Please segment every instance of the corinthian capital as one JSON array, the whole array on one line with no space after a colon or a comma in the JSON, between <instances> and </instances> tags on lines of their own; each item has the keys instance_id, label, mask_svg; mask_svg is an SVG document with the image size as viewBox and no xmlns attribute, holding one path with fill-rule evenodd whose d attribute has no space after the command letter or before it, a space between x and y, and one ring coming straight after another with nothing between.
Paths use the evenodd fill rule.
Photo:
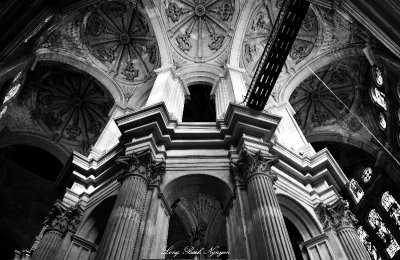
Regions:
<instances>
[{"instance_id":1,"label":"corinthian capital","mask_svg":"<svg viewBox=\"0 0 400 260\"><path fill-rule=\"evenodd\" d=\"M341 200L334 206L327 205L322 202L319 203L315 209L315 211L320 221L323 226L324 230L331 228L336 229L343 227L353 227L358 222L354 214L349 210L348 206L348 202L344 200Z\"/></svg>"},{"instance_id":2,"label":"corinthian capital","mask_svg":"<svg viewBox=\"0 0 400 260\"><path fill-rule=\"evenodd\" d=\"M157 162L153 159L149 150L143 152L130 155L123 156L119 156L116 160L116 164L122 165L124 169L124 172L122 176L122 180L129 176L134 175L139 175L143 177L147 181L149 185L159 185L162 183L162 179L165 173L165 162Z\"/></svg>"},{"instance_id":3,"label":"corinthian capital","mask_svg":"<svg viewBox=\"0 0 400 260\"><path fill-rule=\"evenodd\" d=\"M79 204L71 207L66 207L58 200L53 206L51 210L45 220L43 224L47 226L47 229L51 229L59 231L62 233L66 232L67 230L75 232L77 227L80 223L83 213L83 211Z\"/></svg>"},{"instance_id":4,"label":"corinthian capital","mask_svg":"<svg viewBox=\"0 0 400 260\"><path fill-rule=\"evenodd\" d=\"M277 177L276 174L271 171L271 167L279 161L278 157L274 155L268 154L264 154L260 151L253 153L247 150L243 150L239 159L236 163L231 161L230 167L231 165L231 172L234 183L242 184L246 184L251 177L257 174L264 174L271 178L272 181L276 180Z\"/></svg>"}]
</instances>

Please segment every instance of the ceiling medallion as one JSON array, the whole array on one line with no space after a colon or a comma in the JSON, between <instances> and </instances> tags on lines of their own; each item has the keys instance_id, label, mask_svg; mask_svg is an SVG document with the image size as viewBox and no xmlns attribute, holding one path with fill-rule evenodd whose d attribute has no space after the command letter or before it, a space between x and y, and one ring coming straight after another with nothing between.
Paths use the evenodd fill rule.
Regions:
<instances>
[{"instance_id":1,"label":"ceiling medallion","mask_svg":"<svg viewBox=\"0 0 400 260\"><path fill-rule=\"evenodd\" d=\"M168 31L172 44L178 52L187 58L199 62L207 61L217 56L219 52L223 50L228 44L231 38L228 34L232 24L232 19L235 12L235 7L234 0L174 0L169 2L166 8L166 12L169 22L169 29Z\"/></svg>"},{"instance_id":2,"label":"ceiling medallion","mask_svg":"<svg viewBox=\"0 0 400 260\"><path fill-rule=\"evenodd\" d=\"M247 27L242 53L244 64L249 74L253 75L259 60L263 52L268 39L272 30L275 18L279 11L279 0L274 5L274 1L270 2L261 5L252 16ZM297 64L310 54L314 47L317 40L318 30L318 23L316 15L310 7L306 15L296 39L289 54L288 60L292 62L294 65Z\"/></svg>"},{"instance_id":3,"label":"ceiling medallion","mask_svg":"<svg viewBox=\"0 0 400 260\"><path fill-rule=\"evenodd\" d=\"M155 36L146 13L140 6L134 2L108 1L102 4L87 14L85 27L83 30L83 37L87 45L89 50L95 57L109 68L114 77L128 83L141 83L147 80L154 74L153 70L157 68L159 59L158 48Z\"/></svg>"},{"instance_id":4,"label":"ceiling medallion","mask_svg":"<svg viewBox=\"0 0 400 260\"><path fill-rule=\"evenodd\" d=\"M350 109L354 100L356 82L344 68L332 66L324 70L317 73L317 74L329 87L334 92L335 96L315 77L311 77L301 83L294 91L289 100L296 112L295 119L300 127L303 129L311 129L323 125L336 123L335 122L339 119L349 113L343 103ZM338 97L342 102L337 99Z\"/></svg>"},{"instance_id":5,"label":"ceiling medallion","mask_svg":"<svg viewBox=\"0 0 400 260\"><path fill-rule=\"evenodd\" d=\"M34 102L34 108L32 115L49 135L51 140L55 142L63 142L67 144L81 147L81 151L86 152L90 144L96 141L101 131L108 120L108 114L114 103L111 95L92 77L84 73L77 71L73 67L60 66L52 64L52 66L39 66L29 76L29 80L35 89L33 98Z\"/></svg>"}]
</instances>

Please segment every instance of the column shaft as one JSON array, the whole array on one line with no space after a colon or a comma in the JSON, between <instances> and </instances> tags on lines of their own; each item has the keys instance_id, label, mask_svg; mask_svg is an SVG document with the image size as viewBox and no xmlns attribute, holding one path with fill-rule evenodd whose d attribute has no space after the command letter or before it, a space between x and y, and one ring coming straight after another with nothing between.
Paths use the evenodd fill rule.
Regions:
<instances>
[{"instance_id":1,"label":"column shaft","mask_svg":"<svg viewBox=\"0 0 400 260\"><path fill-rule=\"evenodd\" d=\"M138 243L140 239L138 235L143 219L143 215L147 192L147 181L141 176L134 174L125 178L123 182L118 196L111 214L104 234L100 244L98 253L96 255L96 260L117 260L132 259Z\"/></svg>"},{"instance_id":2,"label":"column shaft","mask_svg":"<svg viewBox=\"0 0 400 260\"><path fill-rule=\"evenodd\" d=\"M62 234L60 231L56 230L47 230L43 235L43 236L32 258L32 260L53 260L55 255L58 251L60 243L62 239Z\"/></svg>"},{"instance_id":3,"label":"column shaft","mask_svg":"<svg viewBox=\"0 0 400 260\"><path fill-rule=\"evenodd\" d=\"M292 247L280 208L276 195L274 191L271 177L263 173L257 173L249 178L247 186L249 197L249 202L252 216L252 220L254 224L254 229L257 240L256 246L259 259L289 260L291 259L295 260L295 256Z\"/></svg>"},{"instance_id":4,"label":"column shaft","mask_svg":"<svg viewBox=\"0 0 400 260\"><path fill-rule=\"evenodd\" d=\"M338 236L341 242L347 256L349 260L368 260L371 258L370 257L366 249L359 238L357 234L355 229L352 227L343 227L337 231Z\"/></svg>"}]
</instances>

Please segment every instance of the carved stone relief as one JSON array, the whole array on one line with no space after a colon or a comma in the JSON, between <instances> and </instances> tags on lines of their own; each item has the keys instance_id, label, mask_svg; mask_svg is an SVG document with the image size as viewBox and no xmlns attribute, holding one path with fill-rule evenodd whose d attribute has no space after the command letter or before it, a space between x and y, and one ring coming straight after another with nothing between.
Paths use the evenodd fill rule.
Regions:
<instances>
[{"instance_id":1,"label":"carved stone relief","mask_svg":"<svg viewBox=\"0 0 400 260\"><path fill-rule=\"evenodd\" d=\"M168 33L172 44L179 53L190 60L197 61L206 61L213 58L228 45L231 37L228 32L231 28L236 9L234 0L171 0L166 5L166 13L169 23Z\"/></svg>"},{"instance_id":2,"label":"carved stone relief","mask_svg":"<svg viewBox=\"0 0 400 260\"><path fill-rule=\"evenodd\" d=\"M124 156L119 156L116 160L116 164L122 165L125 171L122 173L121 178L123 179L131 175L139 175L146 179L149 185L159 185L162 183L163 177L165 173L165 162L157 162L153 160L152 156L150 151L145 151L140 154L135 154Z\"/></svg>"},{"instance_id":3,"label":"carved stone relief","mask_svg":"<svg viewBox=\"0 0 400 260\"><path fill-rule=\"evenodd\" d=\"M114 77L122 81L127 84L132 83L140 83L145 81L150 78L154 74L153 70L159 66L158 62L159 58L158 49L155 36L146 13L140 5L134 2L107 1L96 7L86 15L82 31L83 38L90 52L101 62L107 66Z\"/></svg>"},{"instance_id":4,"label":"carved stone relief","mask_svg":"<svg viewBox=\"0 0 400 260\"><path fill-rule=\"evenodd\" d=\"M295 119L302 129L311 129L322 125L333 124L339 119L343 118L349 112L343 104L343 103L349 108L351 108L355 97L355 87L357 80L352 77L348 70L344 67L332 65L316 74L329 86L329 90L317 77L312 76L301 83L292 94L289 100L296 112ZM349 126L353 129L359 129L359 124L352 119L349 119ZM330 91L331 89L334 94ZM338 98L342 101L341 103Z\"/></svg>"},{"instance_id":5,"label":"carved stone relief","mask_svg":"<svg viewBox=\"0 0 400 260\"><path fill-rule=\"evenodd\" d=\"M320 221L323 226L324 230L330 229L331 228L336 229L347 226L353 227L358 221L353 213L349 209L348 202L344 200L340 200L338 204L334 206L327 205L322 202L319 203L315 209L315 211Z\"/></svg>"},{"instance_id":6,"label":"carved stone relief","mask_svg":"<svg viewBox=\"0 0 400 260\"><path fill-rule=\"evenodd\" d=\"M32 118L37 121L44 131L49 135L49 139L55 142L62 142L69 145L81 147L77 149L85 153L89 147L96 140L108 120L108 114L114 102L112 96L104 90L102 86L95 79L68 66L63 66L52 64L49 66L39 66L28 76L28 80L33 88L33 105Z\"/></svg>"}]
</instances>

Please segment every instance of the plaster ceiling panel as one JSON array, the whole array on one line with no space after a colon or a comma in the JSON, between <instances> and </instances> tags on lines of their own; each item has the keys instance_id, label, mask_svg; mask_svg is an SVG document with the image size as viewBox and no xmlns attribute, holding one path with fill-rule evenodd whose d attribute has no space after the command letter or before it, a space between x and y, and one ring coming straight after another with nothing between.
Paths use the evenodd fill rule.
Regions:
<instances>
[{"instance_id":1,"label":"plaster ceiling panel","mask_svg":"<svg viewBox=\"0 0 400 260\"><path fill-rule=\"evenodd\" d=\"M331 65L319 71L317 75L328 85L330 89L326 88L322 82L320 82L318 78L313 76L308 78L299 85L292 94L289 100L296 112L295 119L300 127L307 132L314 128L324 125L330 125L334 124L348 114L349 110L342 104L345 104L350 110L355 99L356 89L354 87L358 85L357 80L349 71L345 66Z\"/></svg>"},{"instance_id":2,"label":"plaster ceiling panel","mask_svg":"<svg viewBox=\"0 0 400 260\"><path fill-rule=\"evenodd\" d=\"M51 63L38 66L28 77L29 83L33 91L31 99L32 105L31 118L36 121L53 142L59 142L65 145L77 147L79 151L86 153L91 145L96 141L105 125L108 121L108 114L114 103L112 96L99 82L92 77L86 74L81 72L70 66Z\"/></svg>"},{"instance_id":3,"label":"plaster ceiling panel","mask_svg":"<svg viewBox=\"0 0 400 260\"><path fill-rule=\"evenodd\" d=\"M237 1L233 0L171 0L165 5L168 24L168 29L167 34L175 51L185 58L192 61L199 62L205 62L218 57L228 46L232 38L233 28L239 9Z\"/></svg>"},{"instance_id":4,"label":"plaster ceiling panel","mask_svg":"<svg viewBox=\"0 0 400 260\"><path fill-rule=\"evenodd\" d=\"M113 77L124 84L139 84L145 82L154 75L154 70L160 66L159 57L159 52L155 35L148 17L145 11L141 5L134 2L120 1L107 1L95 7L85 15L81 31L83 40L93 57L106 66Z\"/></svg>"}]
</instances>

